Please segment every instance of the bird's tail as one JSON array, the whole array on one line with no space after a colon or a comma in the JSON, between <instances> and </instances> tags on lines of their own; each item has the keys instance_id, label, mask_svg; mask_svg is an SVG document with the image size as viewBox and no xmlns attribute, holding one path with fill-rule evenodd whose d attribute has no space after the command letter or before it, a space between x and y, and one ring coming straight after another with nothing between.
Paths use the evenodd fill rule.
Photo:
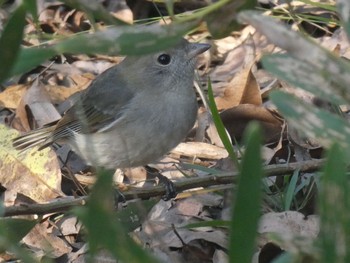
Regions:
<instances>
[{"instance_id":1,"label":"bird's tail","mask_svg":"<svg viewBox=\"0 0 350 263\"><path fill-rule=\"evenodd\" d=\"M14 139L12 143L14 148L20 151L25 151L30 148L37 146L39 146L39 150L43 149L52 144L53 143L52 138L52 134L55 128L55 125L48 125L43 127L29 132Z\"/></svg>"}]
</instances>

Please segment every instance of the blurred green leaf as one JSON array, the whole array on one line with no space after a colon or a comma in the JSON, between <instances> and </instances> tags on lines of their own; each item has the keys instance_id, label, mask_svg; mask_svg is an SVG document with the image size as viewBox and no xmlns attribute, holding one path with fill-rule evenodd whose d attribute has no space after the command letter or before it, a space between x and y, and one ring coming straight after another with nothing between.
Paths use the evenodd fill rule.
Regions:
<instances>
[{"instance_id":1,"label":"blurred green leaf","mask_svg":"<svg viewBox=\"0 0 350 263\"><path fill-rule=\"evenodd\" d=\"M280 113L287 119L289 124L308 137L315 139L325 147L329 147L336 141L350 154L350 124L344 119L338 116L320 108L318 108L301 100L290 94L278 91L270 93L270 98L277 107Z\"/></svg>"},{"instance_id":2,"label":"blurred green leaf","mask_svg":"<svg viewBox=\"0 0 350 263\"><path fill-rule=\"evenodd\" d=\"M9 75L13 66L15 65L18 55L23 36L23 32L25 24L25 17L26 13L25 4L20 4L9 19L1 35L0 42L0 61L2 62L0 68L0 83L4 81Z\"/></svg>"},{"instance_id":3,"label":"blurred green leaf","mask_svg":"<svg viewBox=\"0 0 350 263\"><path fill-rule=\"evenodd\" d=\"M198 170L207 173L215 175L216 174L221 174L222 172L222 170L214 168L208 167L203 166L203 165L188 163L181 163L181 167L186 170Z\"/></svg>"},{"instance_id":4,"label":"blurred green leaf","mask_svg":"<svg viewBox=\"0 0 350 263\"><path fill-rule=\"evenodd\" d=\"M55 50L49 47L34 47L30 48L22 48L20 51L19 57L11 73L11 75L18 75L26 72L34 68L42 63L48 59L49 59L56 55L57 53Z\"/></svg>"},{"instance_id":5,"label":"blurred green leaf","mask_svg":"<svg viewBox=\"0 0 350 263\"><path fill-rule=\"evenodd\" d=\"M184 226L181 228L187 228L187 229L203 227L217 227L228 228L230 225L231 224L230 221L218 220L212 220L210 221L206 221L194 223L191 223Z\"/></svg>"},{"instance_id":6,"label":"blurred green leaf","mask_svg":"<svg viewBox=\"0 0 350 263\"><path fill-rule=\"evenodd\" d=\"M224 6L220 7L219 9L204 17L205 21L207 22L207 26L209 31L214 38L223 38L231 34L232 31L240 29L242 27L236 20L236 14L242 10L255 8L256 4L256 0L232 0L228 1L220 1L222 2L226 2Z\"/></svg>"},{"instance_id":7,"label":"blurred green leaf","mask_svg":"<svg viewBox=\"0 0 350 263\"><path fill-rule=\"evenodd\" d=\"M99 1L79 0L80 1L72 0L63 0L64 3L73 8L83 11L88 17L92 23L93 24L94 24L96 19L104 22L109 25L124 25L128 24L126 22L115 17L108 12L102 5Z\"/></svg>"},{"instance_id":8,"label":"blurred green leaf","mask_svg":"<svg viewBox=\"0 0 350 263\"><path fill-rule=\"evenodd\" d=\"M3 253L9 246L13 246L14 244L18 244L19 241L36 225L37 221L33 220L20 219L14 218L0 218L0 235L1 243L0 249Z\"/></svg>"},{"instance_id":9,"label":"blurred green leaf","mask_svg":"<svg viewBox=\"0 0 350 263\"><path fill-rule=\"evenodd\" d=\"M0 201L0 217L2 217L3 216L5 211L5 207L3 201L4 200Z\"/></svg>"},{"instance_id":10,"label":"blurred green leaf","mask_svg":"<svg viewBox=\"0 0 350 263\"><path fill-rule=\"evenodd\" d=\"M329 2L325 1L323 4L323 2L319 2L308 0L301 0L301 2L305 3L312 6L321 8L329 11L336 12L337 12L337 7L336 9L335 4L330 1Z\"/></svg>"},{"instance_id":11,"label":"blurred green leaf","mask_svg":"<svg viewBox=\"0 0 350 263\"><path fill-rule=\"evenodd\" d=\"M102 170L98 174L98 178L93 188L86 206L75 209L75 212L84 225L87 231L87 238L89 245L90 255L92 260L96 253L101 248L106 248L115 258L124 262L142 262L151 263L158 262L139 246L132 241L125 229L119 221L113 207L114 200L112 183L113 173Z\"/></svg>"},{"instance_id":12,"label":"blurred green leaf","mask_svg":"<svg viewBox=\"0 0 350 263\"><path fill-rule=\"evenodd\" d=\"M306 63L310 67L316 72L319 72L327 78L327 83L331 83L330 87L335 85L338 95L341 88L343 90L342 94L348 103L350 101L349 97L350 91L349 83L350 83L350 63L344 59L340 59L334 54L319 45L314 41L297 32L291 30L284 24L270 17L265 16L260 13L252 11L244 11L239 14L239 20L248 23L255 27L257 31L263 34L274 44L287 51L289 56L291 56L302 63Z\"/></svg>"},{"instance_id":13,"label":"blurred green leaf","mask_svg":"<svg viewBox=\"0 0 350 263\"><path fill-rule=\"evenodd\" d=\"M0 218L0 252L2 253L6 251L14 254L21 262L30 263L36 262L30 252L26 249L22 247L20 242L23 237L28 234L31 229L36 225L37 221L33 220L20 219L16 218Z\"/></svg>"},{"instance_id":14,"label":"blurred green leaf","mask_svg":"<svg viewBox=\"0 0 350 263\"><path fill-rule=\"evenodd\" d=\"M339 104L345 104L350 101L350 90L348 86L343 86L336 82L332 81L333 76L328 76L333 73L316 68L312 65L286 54L274 54L272 55L267 55L262 58L262 62L265 69L277 76L280 79L284 80L293 85L302 88L327 101ZM339 68L338 72L342 72Z\"/></svg>"},{"instance_id":15,"label":"blurred green leaf","mask_svg":"<svg viewBox=\"0 0 350 263\"><path fill-rule=\"evenodd\" d=\"M251 262L253 253L255 248L255 241L260 213L261 190L262 186L261 181L263 174L260 146L262 140L260 128L256 123L253 123L248 126L246 134L246 150L243 157L241 169L241 172L238 179L238 186L237 193L234 199L232 222L231 226L230 235L229 252L230 262Z\"/></svg>"},{"instance_id":16,"label":"blurred green leaf","mask_svg":"<svg viewBox=\"0 0 350 263\"><path fill-rule=\"evenodd\" d=\"M174 15L174 0L165 0L165 3L167 11L170 17L173 17Z\"/></svg>"},{"instance_id":17,"label":"blurred green leaf","mask_svg":"<svg viewBox=\"0 0 350 263\"><path fill-rule=\"evenodd\" d=\"M347 34L348 38L349 40L350 38L350 18L349 14L350 6L350 2L347 0L338 0L337 3L338 13L340 14L343 26Z\"/></svg>"},{"instance_id":18,"label":"blurred green leaf","mask_svg":"<svg viewBox=\"0 0 350 263\"><path fill-rule=\"evenodd\" d=\"M37 1L35 0L26 0L22 2L24 3L22 4L24 4L27 11L32 15L34 22L38 22L38 18Z\"/></svg>"},{"instance_id":19,"label":"blurred green leaf","mask_svg":"<svg viewBox=\"0 0 350 263\"><path fill-rule=\"evenodd\" d=\"M119 211L118 211L117 215L116 215L119 222L123 225L124 229L126 232L130 232L134 230L142 224L148 213L158 201L156 199L152 199L150 200L141 200L134 202L128 204L127 207Z\"/></svg>"},{"instance_id":20,"label":"blurred green leaf","mask_svg":"<svg viewBox=\"0 0 350 263\"><path fill-rule=\"evenodd\" d=\"M58 42L50 46L29 48L22 49L17 63L12 73L13 75L20 74L29 70L55 55L64 53L79 54L83 53L92 54L107 54L130 55L141 55L165 49L177 43L181 38L185 34L198 25L198 21L187 22L187 23L164 25L155 24L147 26L143 25L137 26L123 26L115 27L94 33L87 33L79 34Z\"/></svg>"},{"instance_id":21,"label":"blurred green leaf","mask_svg":"<svg viewBox=\"0 0 350 263\"><path fill-rule=\"evenodd\" d=\"M58 43L54 46L54 49L61 53L65 52L74 53L100 53L107 54L130 55L142 55L165 49L175 44L181 39L183 35L187 33L198 25L198 21L179 24L174 23L167 25L154 24L150 25L124 26L111 28L91 34L80 34Z\"/></svg>"},{"instance_id":22,"label":"blurred green leaf","mask_svg":"<svg viewBox=\"0 0 350 263\"><path fill-rule=\"evenodd\" d=\"M347 168L349 164L349 157L338 143L334 143L327 153L327 162L325 166L320 194L320 206L321 226L320 231L321 253L321 262L327 263L332 262L345 263L350 262L350 194L349 190L350 188L347 171Z\"/></svg>"}]
</instances>

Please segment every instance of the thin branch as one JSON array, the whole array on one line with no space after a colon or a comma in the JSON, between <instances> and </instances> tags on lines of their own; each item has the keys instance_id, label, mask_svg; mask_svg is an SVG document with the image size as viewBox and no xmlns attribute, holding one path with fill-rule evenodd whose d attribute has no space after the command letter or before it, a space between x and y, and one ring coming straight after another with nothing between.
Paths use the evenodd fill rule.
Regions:
<instances>
[{"instance_id":1,"label":"thin branch","mask_svg":"<svg viewBox=\"0 0 350 263\"><path fill-rule=\"evenodd\" d=\"M75 198L68 197L60 198L45 204L34 204L17 206L5 207L4 216L26 215L31 214L36 214L41 215L50 213L66 211L72 207L85 205L88 198L88 195L83 197ZM177 191L180 192L194 188L235 183L237 179L238 172L229 172L216 175L210 175L203 177L187 178L184 181L174 182ZM269 177L272 176L281 176L289 174L298 169L302 172L312 172L320 170L325 161L321 159L316 159L314 160L285 164L269 165L264 168L265 176ZM134 188L123 193L126 200L130 200L138 198L145 199L153 197L160 197L165 195L165 190L163 186L156 186L148 188Z\"/></svg>"}]
</instances>

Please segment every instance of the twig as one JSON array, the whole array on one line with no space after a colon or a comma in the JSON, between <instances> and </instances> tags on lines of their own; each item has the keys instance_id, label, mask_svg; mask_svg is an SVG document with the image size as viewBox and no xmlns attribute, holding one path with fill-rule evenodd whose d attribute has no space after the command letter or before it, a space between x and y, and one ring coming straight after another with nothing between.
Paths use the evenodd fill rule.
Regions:
<instances>
[{"instance_id":1,"label":"twig","mask_svg":"<svg viewBox=\"0 0 350 263\"><path fill-rule=\"evenodd\" d=\"M44 204L32 204L28 205L5 207L4 216L26 215L31 214L37 214L41 215L50 213L66 211L72 207L85 205L88 198L89 197L86 196L73 199L65 197L57 199L54 201ZM210 175L203 177L188 178L184 181L174 182L177 191L180 192L191 189L201 187L205 187L217 185L228 184L236 182L238 172L229 172L216 175ZM289 174L298 169L302 172L313 172L319 170L323 165L325 161L321 159L307 161L294 163L273 165L269 165L264 168L265 176L281 176ZM154 186L156 187L144 188L135 188L131 190L123 192L125 199L129 200L138 198L147 199L151 197L159 197L165 195L165 190L163 186Z\"/></svg>"}]
</instances>

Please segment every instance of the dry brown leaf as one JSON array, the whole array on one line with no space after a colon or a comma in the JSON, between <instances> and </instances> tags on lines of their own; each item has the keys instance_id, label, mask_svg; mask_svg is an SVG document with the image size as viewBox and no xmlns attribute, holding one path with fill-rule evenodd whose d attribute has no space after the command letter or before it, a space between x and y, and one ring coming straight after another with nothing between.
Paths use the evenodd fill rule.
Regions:
<instances>
[{"instance_id":1,"label":"dry brown leaf","mask_svg":"<svg viewBox=\"0 0 350 263\"><path fill-rule=\"evenodd\" d=\"M283 121L275 114L269 110L263 107L249 104L242 104L233 108L223 111L220 115L225 127L233 139L233 136L236 140L240 141L243 135L245 129L250 121L258 121L261 125L264 132L264 142L275 142L280 138L281 134L282 127Z\"/></svg>"},{"instance_id":2,"label":"dry brown leaf","mask_svg":"<svg viewBox=\"0 0 350 263\"><path fill-rule=\"evenodd\" d=\"M236 106L240 104L246 104L261 105L262 101L259 87L257 82L251 70L253 63L235 75L233 78L225 88L222 96L216 96L215 100L218 110L228 109Z\"/></svg>"},{"instance_id":3,"label":"dry brown leaf","mask_svg":"<svg viewBox=\"0 0 350 263\"><path fill-rule=\"evenodd\" d=\"M4 91L0 93L0 107L2 107L12 109L16 109L18 106L21 99L29 87L29 85L25 85L19 84L20 85L15 85L7 87Z\"/></svg>"},{"instance_id":4,"label":"dry brown leaf","mask_svg":"<svg viewBox=\"0 0 350 263\"><path fill-rule=\"evenodd\" d=\"M45 101L51 101L54 103L61 103L74 94L83 90L87 88L91 82L93 78L91 74L87 74L79 75L76 74L69 77L76 83L76 86L67 88L63 86L52 86L48 85L40 87L40 91L36 90L34 94L31 94L32 91L30 91L30 95L26 96L33 96L30 98L26 98L26 100L33 101L42 101L45 95ZM34 84L20 84L7 87L4 91L0 93L0 107L11 109L17 109L19 106L23 108L23 105L20 105L21 101L27 92ZM24 113L18 113L20 115ZM29 127L27 124L25 127ZM44 94L46 90L46 94Z\"/></svg>"},{"instance_id":5,"label":"dry brown leaf","mask_svg":"<svg viewBox=\"0 0 350 263\"><path fill-rule=\"evenodd\" d=\"M46 86L45 89L47 91L52 102L53 103L57 104L62 102L64 101L74 94L81 91L82 89L79 87L72 87L68 88L63 86Z\"/></svg>"}]
</instances>

